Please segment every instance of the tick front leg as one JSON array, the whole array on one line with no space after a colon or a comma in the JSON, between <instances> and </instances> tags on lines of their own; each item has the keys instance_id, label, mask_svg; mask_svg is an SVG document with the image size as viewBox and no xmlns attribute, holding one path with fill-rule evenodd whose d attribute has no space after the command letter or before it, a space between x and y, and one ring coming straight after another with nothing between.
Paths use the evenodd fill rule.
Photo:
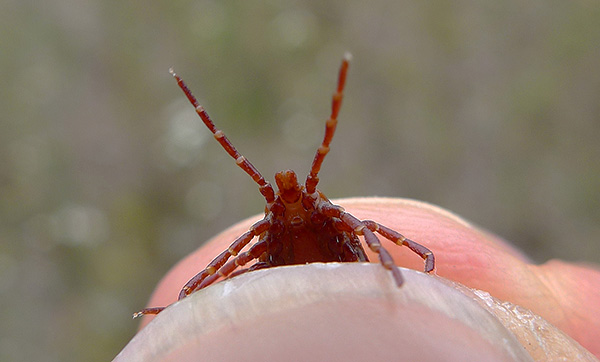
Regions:
<instances>
[{"instance_id":1,"label":"tick front leg","mask_svg":"<svg viewBox=\"0 0 600 362\"><path fill-rule=\"evenodd\" d=\"M425 247L407 238L401 234L389 228L371 220L365 220L363 221L371 231L378 233L387 239L388 239L401 246L406 246L422 258L425 263L424 271L427 273L431 273L435 268L435 257L432 251Z\"/></svg>"}]
</instances>

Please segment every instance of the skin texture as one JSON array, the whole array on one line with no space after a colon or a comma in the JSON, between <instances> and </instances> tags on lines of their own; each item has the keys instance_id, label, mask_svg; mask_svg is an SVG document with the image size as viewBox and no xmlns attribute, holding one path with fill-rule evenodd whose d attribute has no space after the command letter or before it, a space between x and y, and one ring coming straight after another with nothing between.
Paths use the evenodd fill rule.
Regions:
<instances>
[{"instance_id":1,"label":"skin texture","mask_svg":"<svg viewBox=\"0 0 600 362\"><path fill-rule=\"evenodd\" d=\"M550 323L546 329L559 328L554 334L570 336L575 342L564 338L559 342L551 336L537 337L546 339L550 350L562 351L559 347L552 348L553 343L572 344L574 349L580 348L577 342L593 354L600 357L600 314L592 312L600 305L600 272L597 266L575 264L552 260L540 265L531 264L526 257L499 238L476 228L449 212L425 203L401 199L367 198L333 201L360 219L373 219L430 248L436 256L436 276L488 293L497 300L491 304L499 306L511 306L496 314L498 318L516 334L524 345L532 343L521 329L523 321L504 310L514 310L513 305L526 308ZM163 306L175 302L181 286L260 217L255 217L244 221L221 233L176 265L159 284L147 306ZM264 316L259 323L254 319L248 329L241 327L223 334L223 330L202 336L211 342L211 346L222 344L223 350L239 352L238 358L248 357L248 348L230 349L231 343L240 336L231 333L254 333L275 338L269 348L273 356L290 350L283 341L290 337L301 341L315 333L315 323L294 324L293 332L283 333L273 332L281 329L282 317L295 321L310 318L300 307L281 315L270 313L266 307ZM331 330L324 334L349 339L381 351L388 348L392 351L413 346L415 342L408 337L394 339L394 343L387 344L379 340L362 336L386 328L389 318L383 318L376 326L361 317L360 308L350 303L334 303L334 314L326 302L310 309L318 314L322 306L324 312L318 319L330 318L334 320L340 315L351 319L353 328ZM397 265L418 270L423 270L423 261L410 251L383 240L383 244L392 255ZM443 355L452 356L452 343L445 343L443 334L431 333L432 329L443 330L443 323L436 326L426 326L426 319L421 323L412 323L412 330L418 335L420 328L432 346L443 346L446 350ZM550 358L539 351L534 351L530 348L529 353L537 360L559 359L561 355ZM145 315L141 323L141 329L154 317ZM305 273L314 273L317 279L320 273L308 267ZM349 349L347 361L358 356ZM313 347L327 349L327 344L317 344ZM458 336L462 330L448 327ZM328 322L318 327L327 331ZM344 358L339 350L335 358ZM374 255L369 254L370 260L378 260ZM277 273L276 267L266 272ZM474 291L464 288L467 295ZM587 360L593 360L592 355L586 355Z\"/></svg>"}]
</instances>

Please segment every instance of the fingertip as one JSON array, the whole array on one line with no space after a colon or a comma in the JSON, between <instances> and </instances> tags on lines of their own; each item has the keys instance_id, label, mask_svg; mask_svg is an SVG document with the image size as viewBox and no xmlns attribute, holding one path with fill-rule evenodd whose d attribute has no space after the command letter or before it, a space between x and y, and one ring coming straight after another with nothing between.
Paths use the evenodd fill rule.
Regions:
<instances>
[{"instance_id":1,"label":"fingertip","mask_svg":"<svg viewBox=\"0 0 600 362\"><path fill-rule=\"evenodd\" d=\"M540 266L532 265L522 254L499 238L478 229L454 214L432 205L411 200L376 198L333 200L360 219L373 219L404 234L432 250L436 258L436 273L441 276L490 293L496 297L530 309L560 328L593 352L600 355L596 342L600 328L600 317L589 310L600 301L600 273L597 268L578 266L561 262L550 262ZM177 265L161 282L148 306L163 306L173 303L182 285L197 272L207 265L213 256L217 255L260 217L254 217L240 223L225 231ZM423 271L423 260L404 248L392 246L388 248L397 264ZM141 326L145 325L151 318L144 316ZM417 321L414 328L418 328L422 323ZM382 267L374 263L374 267Z\"/></svg>"},{"instance_id":2,"label":"fingertip","mask_svg":"<svg viewBox=\"0 0 600 362\"><path fill-rule=\"evenodd\" d=\"M380 265L359 263L325 264L316 263L307 265L283 267L261 270L218 283L173 305L160 314L129 343L114 361L217 360L261 360L267 350L271 355L290 360L390 360L451 361L478 360L495 361L530 360L528 355L515 338L501 323L478 304L439 278L410 270L402 269L405 282L401 288L396 287L389 272Z\"/></svg>"}]
</instances>

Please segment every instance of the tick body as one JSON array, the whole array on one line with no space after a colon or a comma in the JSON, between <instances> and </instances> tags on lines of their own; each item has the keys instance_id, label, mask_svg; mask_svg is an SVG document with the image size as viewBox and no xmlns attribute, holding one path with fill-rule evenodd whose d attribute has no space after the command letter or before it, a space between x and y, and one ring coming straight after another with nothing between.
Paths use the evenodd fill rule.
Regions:
<instances>
[{"instance_id":1,"label":"tick body","mask_svg":"<svg viewBox=\"0 0 600 362\"><path fill-rule=\"evenodd\" d=\"M279 266L317 262L365 262L369 261L359 239L361 235L370 249L378 255L380 263L389 270L398 288L403 284L402 276L389 253L381 244L377 234L401 246L406 246L425 260L425 272L433 272L435 265L434 255L429 249L372 220L360 220L329 201L325 195L316 188L319 181L318 174L336 129L338 114L341 106L347 73L351 56L346 54L340 67L336 90L332 98L332 110L326 125L324 138L314 157L311 168L304 185L300 184L294 171L288 170L278 172L275 176L277 192L273 187L247 159L239 153L222 131L217 128L181 78L171 70L172 74L202 120L225 150L248 175L258 184L260 192L266 200L265 216L237 239L224 251L211 261L205 269L201 271L186 283L180 292L178 300L210 285L222 278L228 278L254 270ZM134 318L146 314L158 314L166 307L145 308L134 314ZM245 249L255 237L257 242Z\"/></svg>"}]
</instances>

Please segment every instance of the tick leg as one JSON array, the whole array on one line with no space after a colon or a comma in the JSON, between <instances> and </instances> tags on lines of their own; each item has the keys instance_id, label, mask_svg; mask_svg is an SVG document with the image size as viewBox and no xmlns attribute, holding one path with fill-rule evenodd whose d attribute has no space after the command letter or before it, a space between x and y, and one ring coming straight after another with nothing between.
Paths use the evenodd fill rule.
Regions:
<instances>
[{"instance_id":1,"label":"tick leg","mask_svg":"<svg viewBox=\"0 0 600 362\"><path fill-rule=\"evenodd\" d=\"M207 267L187 282L180 292L178 299L179 300L199 289L200 284L208 277L215 275L216 272L224 266L228 259L232 256L236 256L254 237L259 235L268 229L270 224L268 221L263 219L252 226L249 231L244 234L234 241L229 248L221 253L221 254L211 261Z\"/></svg>"},{"instance_id":2,"label":"tick leg","mask_svg":"<svg viewBox=\"0 0 600 362\"><path fill-rule=\"evenodd\" d=\"M206 287L212 284L220 278L228 278L238 267L243 266L252 260L256 259L262 255L267 249L267 245L265 241L260 241L253 245L248 251L241 253L235 258L229 261L216 271L217 272L204 279L197 287L198 290Z\"/></svg>"},{"instance_id":3,"label":"tick leg","mask_svg":"<svg viewBox=\"0 0 600 362\"><path fill-rule=\"evenodd\" d=\"M427 248L407 238L401 234L385 226L370 220L365 220L364 222L370 230L378 233L388 239L401 246L403 245L407 247L424 259L425 264L424 271L428 273L432 272L435 268L435 255Z\"/></svg>"},{"instance_id":4,"label":"tick leg","mask_svg":"<svg viewBox=\"0 0 600 362\"><path fill-rule=\"evenodd\" d=\"M143 309L133 314L133 319L135 319L142 316L147 314L151 314L155 315L159 313L165 309L167 307L152 307L154 308L149 308Z\"/></svg>"},{"instance_id":5,"label":"tick leg","mask_svg":"<svg viewBox=\"0 0 600 362\"><path fill-rule=\"evenodd\" d=\"M215 138L230 156L236 160L236 164L241 168L260 186L260 190L268 203L272 203L275 198L274 191L272 187L264 178L251 162L239 153L231 142L221 130L217 128L203 107L199 103L185 83L182 78L177 75L171 68L170 72L176 80L178 85L185 94L188 99L195 109L198 115L213 134Z\"/></svg>"},{"instance_id":6,"label":"tick leg","mask_svg":"<svg viewBox=\"0 0 600 362\"><path fill-rule=\"evenodd\" d=\"M336 129L338 113L341 107L347 72L351 55L346 53L340 67L336 92L334 94L332 98L332 106L330 118L327 120L324 138L321 145L318 149L315 155L309 175L307 177L305 185L306 190L309 195L314 193L319 180L318 177L318 173L325 157L329 151L329 145L334 135Z\"/></svg>"},{"instance_id":7,"label":"tick leg","mask_svg":"<svg viewBox=\"0 0 600 362\"><path fill-rule=\"evenodd\" d=\"M256 270L270 267L269 263L263 262L258 262L247 268L236 270L227 276L226 278L229 279L242 274ZM155 307L151 308L147 308L134 313L133 320L146 314L151 314L155 315L163 311L166 307ZM206 282L212 279L210 282L205 284L203 282L197 289L202 289L213 283L217 278L212 278L215 276L222 276L217 274L213 274L215 275L210 276L203 281Z\"/></svg>"},{"instance_id":8,"label":"tick leg","mask_svg":"<svg viewBox=\"0 0 600 362\"><path fill-rule=\"evenodd\" d=\"M220 276L215 273L224 266L224 265L231 256L237 256L242 249L255 237L268 230L270 223L264 219L251 226L250 230L242 235L232 243L228 249L211 261L207 267L187 282L180 292L178 299L179 300L193 292L199 289L200 284L207 278L216 275L215 281ZM152 308L146 308L134 313L133 318L137 318L146 314L157 314L166 308L164 307L154 307Z\"/></svg>"},{"instance_id":9,"label":"tick leg","mask_svg":"<svg viewBox=\"0 0 600 362\"><path fill-rule=\"evenodd\" d=\"M342 251L343 259L340 261L351 262L368 262L369 260L358 238L348 237L344 242L342 246ZM352 233L353 230L347 225L337 218L333 219L333 225L336 230L340 231L344 231L347 233Z\"/></svg>"},{"instance_id":10,"label":"tick leg","mask_svg":"<svg viewBox=\"0 0 600 362\"><path fill-rule=\"evenodd\" d=\"M263 262L258 262L247 268L241 269L236 270L230 274L226 279L230 279L239 275L249 272L270 267L269 263Z\"/></svg>"},{"instance_id":11,"label":"tick leg","mask_svg":"<svg viewBox=\"0 0 600 362\"><path fill-rule=\"evenodd\" d=\"M392 257L386 249L381 244L379 240L372 230L368 226L368 225L350 214L343 211L341 207L333 205L324 207L326 214L337 214L337 216L341 221L344 224L351 228L355 234L364 236L365 241L370 249L374 252L378 254L381 264L392 273L392 275L398 287L400 287L403 283L403 278L400 271L394 262Z\"/></svg>"},{"instance_id":12,"label":"tick leg","mask_svg":"<svg viewBox=\"0 0 600 362\"><path fill-rule=\"evenodd\" d=\"M362 231L366 242L370 249L374 252L378 254L381 264L387 269L391 271L395 281L399 288L403 283L403 278L398 268L395 264L392 257L389 253L381 244L379 240L376 236L372 231L365 227Z\"/></svg>"}]
</instances>

